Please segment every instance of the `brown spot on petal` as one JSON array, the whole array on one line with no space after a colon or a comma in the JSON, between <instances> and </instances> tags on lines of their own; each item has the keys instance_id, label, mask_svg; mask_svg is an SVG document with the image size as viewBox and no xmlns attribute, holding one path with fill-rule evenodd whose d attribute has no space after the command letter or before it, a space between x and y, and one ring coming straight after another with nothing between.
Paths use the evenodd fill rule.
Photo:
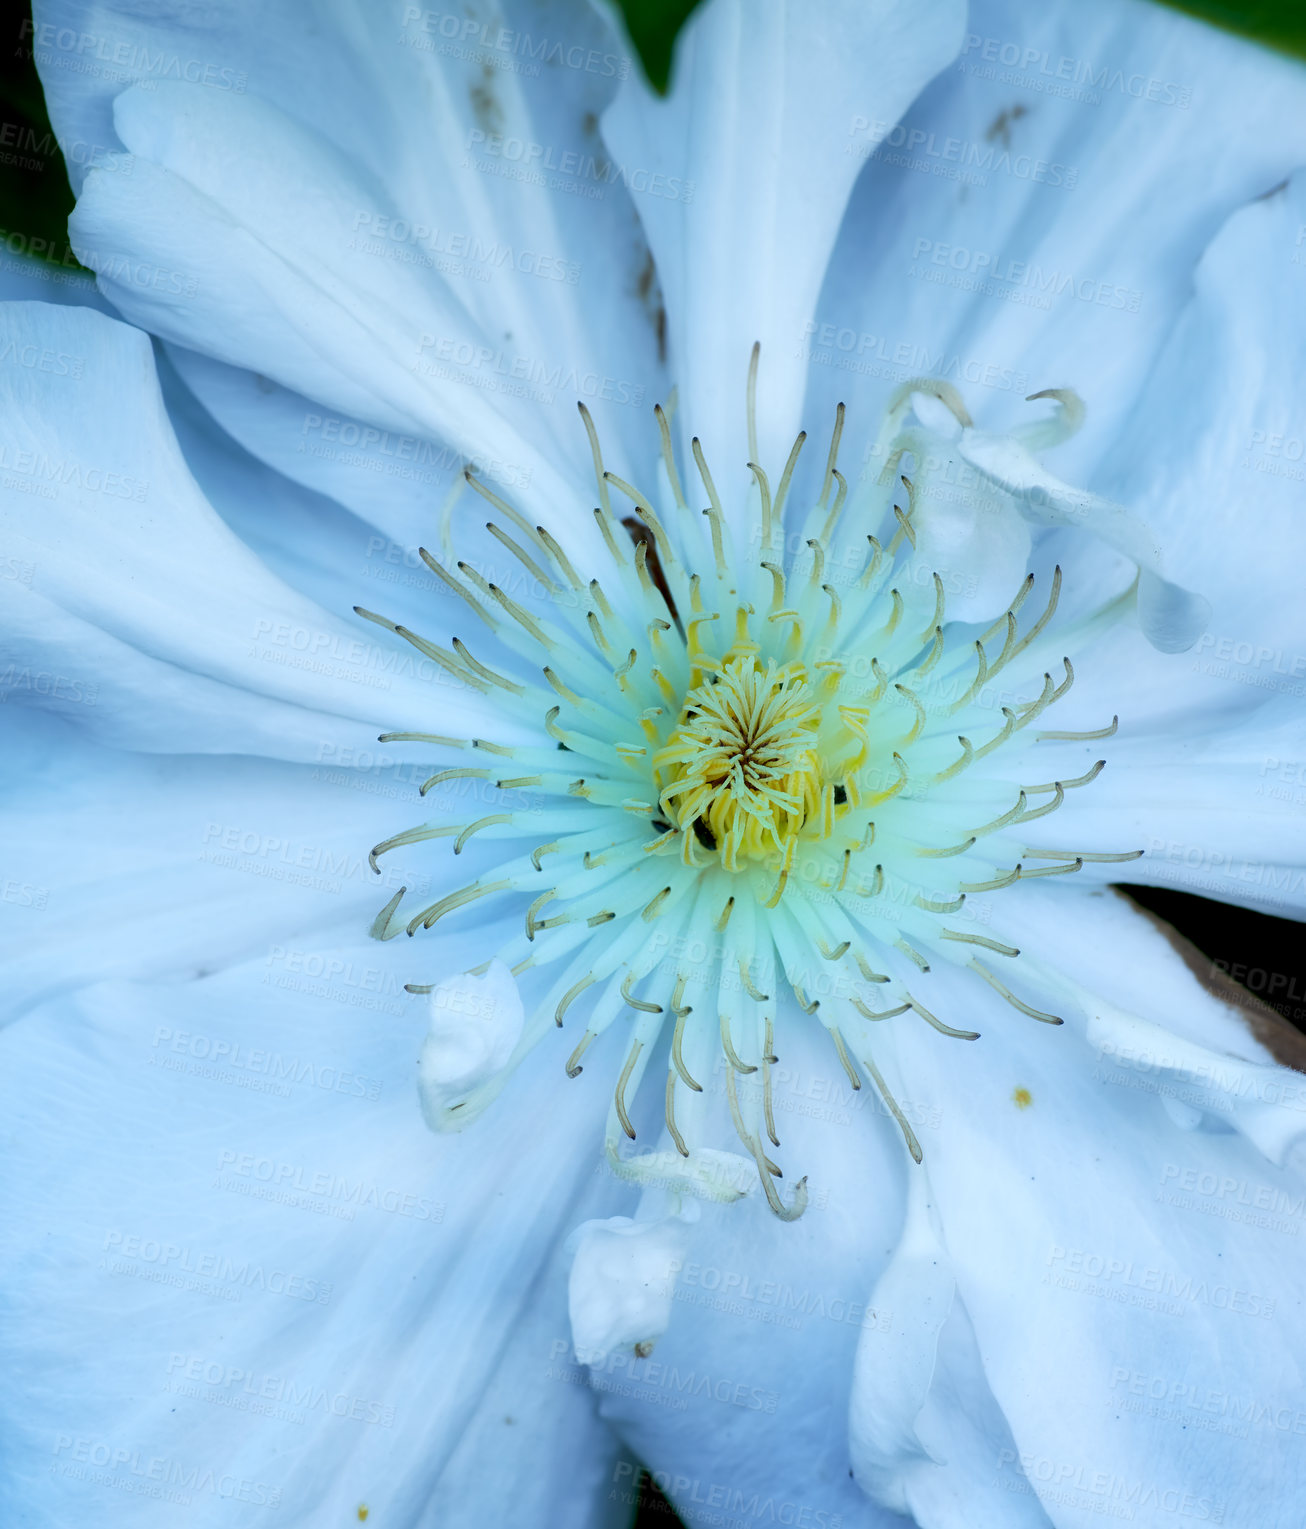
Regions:
<instances>
[{"instance_id":1,"label":"brown spot on petal","mask_svg":"<svg viewBox=\"0 0 1306 1529\"><path fill-rule=\"evenodd\" d=\"M494 91L495 76L493 67L487 63L482 67L482 82L473 86L470 91L470 100L477 123L487 134L502 131L503 117L502 109Z\"/></svg>"},{"instance_id":2,"label":"brown spot on petal","mask_svg":"<svg viewBox=\"0 0 1306 1529\"><path fill-rule=\"evenodd\" d=\"M1009 148L1011 140L1010 126L1028 114L1028 108L1022 104L1018 103L999 112L985 133L986 142L1000 139L1004 148Z\"/></svg>"},{"instance_id":3,"label":"brown spot on petal","mask_svg":"<svg viewBox=\"0 0 1306 1529\"><path fill-rule=\"evenodd\" d=\"M1306 1038L1272 1008L1216 967L1210 959L1172 925L1117 888L1115 893L1146 918L1170 944L1202 987L1220 1001L1236 1011L1252 1037L1267 1049L1280 1064L1306 1074Z\"/></svg>"}]
</instances>

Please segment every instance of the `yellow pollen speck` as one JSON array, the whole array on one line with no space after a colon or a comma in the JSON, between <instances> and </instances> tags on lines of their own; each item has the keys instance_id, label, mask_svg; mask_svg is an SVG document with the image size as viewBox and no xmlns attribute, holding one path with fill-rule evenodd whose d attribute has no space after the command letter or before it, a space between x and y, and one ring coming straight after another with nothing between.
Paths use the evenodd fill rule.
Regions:
<instances>
[{"instance_id":1,"label":"yellow pollen speck","mask_svg":"<svg viewBox=\"0 0 1306 1529\"><path fill-rule=\"evenodd\" d=\"M369 1508L364 1504L360 1504L357 1510L357 1516L360 1522L366 1520L369 1515Z\"/></svg>"},{"instance_id":2,"label":"yellow pollen speck","mask_svg":"<svg viewBox=\"0 0 1306 1529\"><path fill-rule=\"evenodd\" d=\"M1012 1099L1017 1108L1022 1110L1028 1108L1032 1103L1032 1096L1029 1090L1023 1087L1017 1087L1013 1092Z\"/></svg>"}]
</instances>

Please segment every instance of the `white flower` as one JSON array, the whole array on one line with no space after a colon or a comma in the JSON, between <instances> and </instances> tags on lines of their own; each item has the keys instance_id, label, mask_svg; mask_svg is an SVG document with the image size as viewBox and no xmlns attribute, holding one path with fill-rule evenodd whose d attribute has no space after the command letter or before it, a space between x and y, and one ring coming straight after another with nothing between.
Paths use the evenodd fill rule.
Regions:
<instances>
[{"instance_id":1,"label":"white flower","mask_svg":"<svg viewBox=\"0 0 1306 1529\"><path fill-rule=\"evenodd\" d=\"M4 620L16 949L8 971L10 1126L9 1514L16 1519L228 1522L236 1501L298 1523L621 1522L636 1453L683 1512L814 1524L1081 1525L1128 1509L1138 1522L1270 1523L1306 1498L1295 1434L1303 1087L1274 1028L1206 990L1164 933L1108 888L1122 874L1300 917L1306 876L1299 812L1264 782L1302 759L1299 487L1269 443L1293 440L1304 348L1293 261L1306 204L1291 131L1305 104L1300 70L1159 9L882 1L821 11L708 0L686 27L666 101L643 87L618 30L583 7L376 11L342 1L304 17L64 2L39 8L33 41L60 141L86 144L72 238L120 320L79 306L6 305L2 493L14 590Z\"/></svg>"}]
</instances>

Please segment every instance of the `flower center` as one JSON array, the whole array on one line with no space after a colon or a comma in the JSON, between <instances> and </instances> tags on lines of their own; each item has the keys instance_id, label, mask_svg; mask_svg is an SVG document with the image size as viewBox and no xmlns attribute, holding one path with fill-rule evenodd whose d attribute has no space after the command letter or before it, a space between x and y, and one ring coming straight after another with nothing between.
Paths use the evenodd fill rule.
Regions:
<instances>
[{"instance_id":1,"label":"flower center","mask_svg":"<svg viewBox=\"0 0 1306 1529\"><path fill-rule=\"evenodd\" d=\"M738 871L740 860L763 861L793 853L790 847L810 820L819 819L824 792L834 798L837 786L823 782L820 695L802 663L763 663L752 654L730 658L690 691L676 728L652 759L662 812L677 831L691 830L702 848L719 851L724 869Z\"/></svg>"},{"instance_id":2,"label":"flower center","mask_svg":"<svg viewBox=\"0 0 1306 1529\"><path fill-rule=\"evenodd\" d=\"M930 393L968 427L964 408L948 384L916 381L899 390L875 448L884 470L852 491L836 465L845 412L840 404L824 472L802 491L795 487L800 435L775 489L755 461L749 514L728 518L697 440L692 449L708 507L691 507L659 407L665 480L651 498L604 467L596 430L581 405L593 452L608 585L579 573L557 539L468 475L500 519L486 527L550 597L530 610L471 562L422 558L490 632L498 653L478 656L457 636L448 649L366 611L539 740L528 745L407 733L454 755L421 789L481 782L493 809L470 820L457 810L388 839L371 854L446 836L459 856L474 838L482 874L402 920L396 894L372 925L378 939L427 928L486 897L515 901L523 927L471 973L501 959L526 988L528 1019L508 1067L560 1027L584 1026L565 1067L575 1077L592 1042L615 1025L627 1031L608 1124L608 1157L620 1175L726 1200L743 1191L722 1185L719 1153L703 1145L706 1094L715 1082L773 1211L790 1220L806 1205L805 1179L781 1201L772 1074L794 1006L826 1031L853 1090L870 1081L919 1162L922 1150L875 1057L889 1019L920 1020L950 1039L979 1038L940 1019L926 977L936 964L963 965L1025 1018L1062 1023L1018 994L1026 979L1049 991L1041 970L1027 961L1013 988L996 969L1021 953L990 931L992 898L1018 881L1075 874L1089 861L1130 861L1142 851L1075 851L1040 827L1074 789L1090 785L1105 762L1088 758L1117 723L1081 733L1034 727L1074 682L1070 659L1045 636L1058 604L1059 568L1027 610L1031 573L1000 616L980 632L948 621L944 578L916 547L934 461L947 458L949 439L905 418L915 394ZM637 1137L631 1106L652 1055L667 1057L663 1117L673 1149L624 1158L620 1139ZM454 1129L486 1107L507 1075L504 1067L439 1114ZM1131 591L1062 634L1083 643L1132 604ZM611 491L630 499L637 519L618 519ZM517 841L496 855L489 840Z\"/></svg>"}]
</instances>

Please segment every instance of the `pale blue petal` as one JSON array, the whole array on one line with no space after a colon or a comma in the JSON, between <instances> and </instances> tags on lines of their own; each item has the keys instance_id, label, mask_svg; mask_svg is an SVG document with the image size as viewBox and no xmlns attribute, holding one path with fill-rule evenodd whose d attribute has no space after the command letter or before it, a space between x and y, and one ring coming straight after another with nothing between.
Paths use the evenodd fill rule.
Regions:
<instances>
[{"instance_id":1,"label":"pale blue petal","mask_svg":"<svg viewBox=\"0 0 1306 1529\"><path fill-rule=\"evenodd\" d=\"M419 895L432 889L432 858L409 849L384 858L376 875L367 861L370 848L416 817L417 786L431 768L414 749L412 759L374 743L362 751L324 740L319 762L311 767L250 758L125 753L90 744L77 729L40 711L18 712L10 704L3 763L4 941L6 964L2 1017L7 1021L44 997L109 977L136 979L191 976L257 957L277 970L273 949L293 947L315 932L335 931L352 943L402 885Z\"/></svg>"},{"instance_id":2,"label":"pale blue petal","mask_svg":"<svg viewBox=\"0 0 1306 1529\"><path fill-rule=\"evenodd\" d=\"M687 1227L687 1249L673 1295L670 1325L646 1360L618 1350L589 1372L610 1420L688 1523L711 1510L750 1521L832 1523L838 1514L847 1529L889 1529L904 1522L873 1504L852 1481L847 1429L853 1366L859 1338L877 1320L870 1293L897 1236L902 1214L902 1173L897 1129L875 1097L852 1090L828 1038L790 1003L776 1028L775 1115L787 1184L806 1173L811 1197L803 1217L787 1225L772 1215L758 1193L732 1205L703 1204L701 1219ZM722 1146L738 1148L726 1108L723 1072L717 1068L706 1085L706 1103ZM913 1095L905 1104L929 1137L927 1095Z\"/></svg>"},{"instance_id":3,"label":"pale blue petal","mask_svg":"<svg viewBox=\"0 0 1306 1529\"><path fill-rule=\"evenodd\" d=\"M365 635L373 629L345 612L334 616L274 577L206 504L181 455L158 388L149 340L143 333L85 308L13 303L2 311L6 339L65 358L60 369L13 368L4 378L6 424L0 497L9 554L21 568L4 618L1 683L19 701L52 702L78 723L116 743L152 749L259 752L314 761L326 744L364 747L383 727L429 729L435 664ZM438 689L469 720L479 708L447 683Z\"/></svg>"},{"instance_id":4,"label":"pale blue petal","mask_svg":"<svg viewBox=\"0 0 1306 1529\"><path fill-rule=\"evenodd\" d=\"M1077 897L1045 938L1028 940L1009 980L1018 987L1027 956L1048 966L1097 964L1074 993L1069 1023L1057 1030L1025 1018L958 971L937 971L927 980L942 1016L966 1015L983 1037L964 1048L919 1026L893 1030L901 1077L928 1081L942 1111L939 1132L925 1147L941 1227L992 1390L1011 1429L1015 1448L993 1462L994 1474L1011 1493L1037 1495L1053 1524L1079 1526L1116 1507L1131 1507L1141 1523L1183 1512L1230 1524L1293 1521L1306 1501L1306 1478L1291 1430L1303 1383L1299 1238L1306 1186L1294 1161L1280 1168L1253 1143L1269 1139L1267 1115L1279 1116L1276 1156L1306 1129L1306 1094L1299 1075L1203 1050L1204 1064L1170 1065L1150 1046L1121 1045L1103 988L1127 986L1129 1013L1166 1020L1168 1007L1216 1005L1154 931L1151 961L1134 948L1124 962L1104 927L1094 928L1093 898ZM1261 1048L1245 1033L1239 1050L1252 1057Z\"/></svg>"},{"instance_id":5,"label":"pale blue petal","mask_svg":"<svg viewBox=\"0 0 1306 1529\"><path fill-rule=\"evenodd\" d=\"M612 1194L594 1175L589 1081L524 1070L503 1097L508 1116L532 1122L529 1144L501 1118L454 1138L427 1133L417 1110L414 1057L425 1019L421 1003L401 994L401 953L367 944L304 944L298 969L257 962L224 975L172 984L108 984L42 1007L5 1033L5 1113L11 1134L3 1216L9 1235L4 1312L7 1522L106 1522L117 1524L228 1524L235 1506L276 1507L278 1521L301 1527L370 1520L401 1527L478 1521L609 1523L615 1451L587 1390L556 1377L566 1320L563 1235L576 1218L603 1211Z\"/></svg>"},{"instance_id":6,"label":"pale blue petal","mask_svg":"<svg viewBox=\"0 0 1306 1529\"><path fill-rule=\"evenodd\" d=\"M815 316L809 417L820 420L845 398L855 419L874 419L893 385L915 375L941 376L964 389L975 418L997 430L1025 420L1024 395L1047 387L1074 387L1088 404L1086 427L1055 461L1059 475L1083 484L1140 401L1148 371L1188 295L1200 252L1233 210L1290 175L1306 152L1306 70L1299 64L1145 0L1052 1L980 0L971 8L960 56L877 149L869 140L849 142L871 159L855 190Z\"/></svg>"},{"instance_id":7,"label":"pale blue petal","mask_svg":"<svg viewBox=\"0 0 1306 1529\"><path fill-rule=\"evenodd\" d=\"M1212 697L1230 694L1229 676L1210 672L1233 642L1254 644L1247 678L1260 671L1274 689L1273 656L1291 652L1300 682L1306 672L1306 624L1301 618L1299 569L1306 554L1306 444L1300 424L1306 404L1306 318L1300 301L1306 253L1306 171L1232 215L1205 252L1193 277L1194 290L1145 384L1141 397L1101 469L1104 493L1128 496L1167 544L1167 571L1182 583L1202 590L1214 607L1211 623L1193 651Z\"/></svg>"},{"instance_id":8,"label":"pale blue petal","mask_svg":"<svg viewBox=\"0 0 1306 1529\"><path fill-rule=\"evenodd\" d=\"M908 1174L908 1213L898 1245L871 1297L876 1320L865 1329L859 1347L850 1414L850 1444L857 1480L871 1496L911 1514L924 1529L1017 1529L1046 1529L1049 1521L1033 1494L1013 1495L993 1473L994 1462L1014 1457L1011 1433L987 1383L972 1324L957 1290L956 1272L939 1233L927 1168L916 1168Z\"/></svg>"},{"instance_id":9,"label":"pale blue petal","mask_svg":"<svg viewBox=\"0 0 1306 1529\"><path fill-rule=\"evenodd\" d=\"M618 160L659 178L665 191L640 206L667 303L672 375L678 383L683 436L699 435L715 478L723 485L746 484L745 385L753 342L762 342L757 402L759 464L776 480L799 427L805 369L797 358L860 160L851 152L856 124L878 122L881 136L958 49L962 12L951 0L862 0L821 10L783 3L758 9L733 0L712 0L696 9L677 41L670 95L661 100L633 74L603 120L604 137Z\"/></svg>"},{"instance_id":10,"label":"pale blue petal","mask_svg":"<svg viewBox=\"0 0 1306 1529\"><path fill-rule=\"evenodd\" d=\"M122 311L168 338L318 400L319 409L527 471L541 506L590 476L588 445L574 415L577 397L589 399L609 441L631 433L637 408L660 394L658 292L629 193L608 164L597 135L598 116L628 65L611 33L587 7L571 3L542 18L530 7L475 5L454 45L439 29L440 13L420 13L380 26L365 6L340 0L307 33L296 17L278 22L253 4L195 21L141 5L101 6L82 2L46 6L43 24L111 36L130 60L114 83L73 77L56 51L38 49L56 128L77 123L133 153L131 176L92 170L73 221L74 241ZM234 433L265 459L283 449L274 435L264 441L255 410ZM200 56L213 68L202 80L156 61ZM159 279L137 279L142 260Z\"/></svg>"}]
</instances>

